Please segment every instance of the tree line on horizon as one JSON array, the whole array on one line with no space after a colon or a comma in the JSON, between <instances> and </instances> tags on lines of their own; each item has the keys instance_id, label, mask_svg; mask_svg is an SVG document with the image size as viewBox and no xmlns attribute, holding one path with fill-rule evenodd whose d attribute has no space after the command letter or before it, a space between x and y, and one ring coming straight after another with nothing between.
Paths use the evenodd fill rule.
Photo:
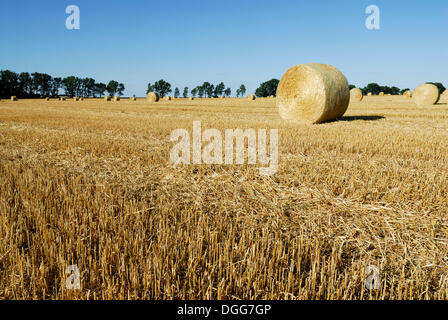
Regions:
<instances>
[{"instance_id":1,"label":"tree line on horizon","mask_svg":"<svg viewBox=\"0 0 448 320\"><path fill-rule=\"evenodd\" d=\"M208 82L205 82L201 85L197 86L190 90L189 91L189 87L184 87L182 93L182 97L186 98L190 95L192 97L197 97L201 98L206 97L210 98L227 97L231 96L232 90L228 87L222 82L216 85L214 85ZM153 84L149 83L148 84L146 93L153 92L157 93L162 98L167 95L173 92L171 84L163 79L160 79ZM236 91L236 97L244 96L246 92L246 88L244 84L241 84L239 88ZM174 90L174 97L179 98L181 94L180 90L177 86Z\"/></svg>"},{"instance_id":2,"label":"tree line on horizon","mask_svg":"<svg viewBox=\"0 0 448 320\"><path fill-rule=\"evenodd\" d=\"M109 81L107 85L103 83L98 83L92 78L81 78L73 76L69 76L64 78L58 77L53 77L45 73L33 73L23 72L19 74L9 70L0 70L0 98L9 98L13 96L20 98L51 97L56 97L60 96L60 90L64 91L65 95L71 97L100 97L104 96L106 91L110 96L122 96L125 89L125 85L114 80ZM190 90L189 87L183 87L182 95L185 99L189 96L202 98L203 97L230 97L233 91L222 82L216 85L214 85L209 82L205 82L201 85L197 86ZM170 83L162 79L153 84L149 83L147 88L147 92L156 92L161 98L173 92L175 98L181 97L181 90L177 87L173 91ZM410 89L409 88L401 89L395 86L383 86L376 83L369 83L366 87L360 88L364 95L370 92L374 95L378 95L381 91L385 94L399 95ZM256 97L263 97L276 96L279 79L271 79L271 80L261 83L255 91ZM245 96L247 90L243 83L236 91L236 97L241 97ZM441 94L447 89L442 83L438 82L426 82L437 86ZM350 84L349 89L357 87Z\"/></svg>"},{"instance_id":3,"label":"tree line on horizon","mask_svg":"<svg viewBox=\"0 0 448 320\"><path fill-rule=\"evenodd\" d=\"M363 95L367 95L370 91L373 95L377 95L382 92L385 94L398 95L402 94L406 91L413 91L409 88L401 89L395 86L390 87L388 86L382 86L376 83L369 83L366 87L362 88L358 88L362 91ZM433 84L438 87L440 94L444 92L445 88L443 84L439 82L427 82L425 83L432 84ZM349 85L349 89L352 89L357 87L353 85Z\"/></svg>"},{"instance_id":4,"label":"tree line on horizon","mask_svg":"<svg viewBox=\"0 0 448 320\"><path fill-rule=\"evenodd\" d=\"M81 78L73 76L69 76L64 78L58 77L52 77L50 74L34 72L34 73L23 72L19 74L9 70L0 70L0 98L9 98L13 96L20 98L53 97L61 96L60 91L64 91L65 95L71 97L103 97L106 91L110 96L122 96L125 89L125 85L114 80L109 81L107 85L103 83L98 83L92 78Z\"/></svg>"}]
</instances>

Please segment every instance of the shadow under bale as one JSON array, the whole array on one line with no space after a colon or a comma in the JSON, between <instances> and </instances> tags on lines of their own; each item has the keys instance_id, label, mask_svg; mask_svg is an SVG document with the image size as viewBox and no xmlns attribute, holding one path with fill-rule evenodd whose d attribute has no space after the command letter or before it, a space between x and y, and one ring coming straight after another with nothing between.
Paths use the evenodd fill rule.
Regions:
<instances>
[{"instance_id":1,"label":"shadow under bale","mask_svg":"<svg viewBox=\"0 0 448 320\"><path fill-rule=\"evenodd\" d=\"M347 121L355 121L359 120L368 121L374 121L378 120L385 119L385 117L380 115L372 115L370 116L366 115L362 115L358 116L344 116L328 122Z\"/></svg>"}]
</instances>

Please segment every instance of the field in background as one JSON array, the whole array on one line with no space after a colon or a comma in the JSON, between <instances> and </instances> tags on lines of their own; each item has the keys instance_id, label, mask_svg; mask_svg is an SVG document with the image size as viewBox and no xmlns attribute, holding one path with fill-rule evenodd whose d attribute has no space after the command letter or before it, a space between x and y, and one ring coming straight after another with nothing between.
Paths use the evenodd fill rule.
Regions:
<instances>
[{"instance_id":1,"label":"field in background","mask_svg":"<svg viewBox=\"0 0 448 320\"><path fill-rule=\"evenodd\" d=\"M78 299L351 299L355 298L404 299L448 298L448 103L443 101L431 107L416 108L407 97L369 97L351 105L342 120L320 125L288 124L279 119L274 99L209 99L162 101L151 105L144 100L112 102L91 99L65 102L36 100L0 101L0 297L12 299ZM279 170L273 177L259 176L258 165L202 165L173 167L168 154L174 144L168 139L173 129L184 128L191 132L194 119L202 121L202 129L279 128ZM375 264L380 270L380 289L374 292L364 288L365 268ZM81 275L81 290L67 290L65 268L69 265L78 265Z\"/></svg>"}]
</instances>

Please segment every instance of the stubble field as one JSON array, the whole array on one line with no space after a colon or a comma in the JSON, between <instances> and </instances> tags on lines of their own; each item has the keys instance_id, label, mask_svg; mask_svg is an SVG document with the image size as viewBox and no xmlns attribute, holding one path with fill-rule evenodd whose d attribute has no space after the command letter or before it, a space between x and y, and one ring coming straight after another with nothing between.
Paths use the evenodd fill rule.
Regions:
<instances>
[{"instance_id":1,"label":"stubble field","mask_svg":"<svg viewBox=\"0 0 448 320\"><path fill-rule=\"evenodd\" d=\"M351 104L343 119L319 125L293 124L282 121L278 115L274 99L207 99L163 101L151 104L144 100L112 102L95 99L62 102L38 100L0 101L0 298L13 299L411 299L448 299L448 105L445 100L431 107L417 108L409 99L399 96L373 97ZM194 120L201 120L203 129L279 129L279 171L271 177L259 175L258 165L172 165L169 155L171 149L170 132L182 127L191 131ZM81 274L81 290L66 289L66 268L77 264ZM364 284L368 264L380 269L379 290L367 290Z\"/></svg>"}]
</instances>

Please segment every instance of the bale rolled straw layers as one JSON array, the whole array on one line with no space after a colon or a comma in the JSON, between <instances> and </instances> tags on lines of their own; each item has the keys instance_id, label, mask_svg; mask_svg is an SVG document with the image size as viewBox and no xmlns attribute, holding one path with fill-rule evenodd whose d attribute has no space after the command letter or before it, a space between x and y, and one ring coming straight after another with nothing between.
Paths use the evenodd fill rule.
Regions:
<instances>
[{"instance_id":1,"label":"bale rolled straw layers","mask_svg":"<svg viewBox=\"0 0 448 320\"><path fill-rule=\"evenodd\" d=\"M159 97L157 93L153 92L149 92L147 95L147 101L152 102L157 102L159 99Z\"/></svg>"},{"instance_id":2,"label":"bale rolled straw layers","mask_svg":"<svg viewBox=\"0 0 448 320\"><path fill-rule=\"evenodd\" d=\"M412 98L412 91L408 90L404 92L403 95L404 96L410 98Z\"/></svg>"},{"instance_id":3,"label":"bale rolled straw layers","mask_svg":"<svg viewBox=\"0 0 448 320\"><path fill-rule=\"evenodd\" d=\"M251 94L249 94L247 98L249 100L255 100L256 99L255 95Z\"/></svg>"},{"instance_id":4,"label":"bale rolled straw layers","mask_svg":"<svg viewBox=\"0 0 448 320\"><path fill-rule=\"evenodd\" d=\"M358 88L354 88L350 90L350 101L356 102L360 102L363 98L363 94L361 90Z\"/></svg>"},{"instance_id":5,"label":"bale rolled straw layers","mask_svg":"<svg viewBox=\"0 0 448 320\"><path fill-rule=\"evenodd\" d=\"M440 95L438 87L432 84L420 84L414 91L413 98L412 98L414 103L419 106L423 106L432 105L437 103L440 97Z\"/></svg>"},{"instance_id":6,"label":"bale rolled straw layers","mask_svg":"<svg viewBox=\"0 0 448 320\"><path fill-rule=\"evenodd\" d=\"M350 98L350 93L347 80L343 74L336 68L330 65L314 63L307 63L309 64L297 65L292 67L286 71L279 83L277 90L276 104L280 115L283 119L298 122L304 121L314 123L319 123L341 117L347 110Z\"/></svg>"}]
</instances>

